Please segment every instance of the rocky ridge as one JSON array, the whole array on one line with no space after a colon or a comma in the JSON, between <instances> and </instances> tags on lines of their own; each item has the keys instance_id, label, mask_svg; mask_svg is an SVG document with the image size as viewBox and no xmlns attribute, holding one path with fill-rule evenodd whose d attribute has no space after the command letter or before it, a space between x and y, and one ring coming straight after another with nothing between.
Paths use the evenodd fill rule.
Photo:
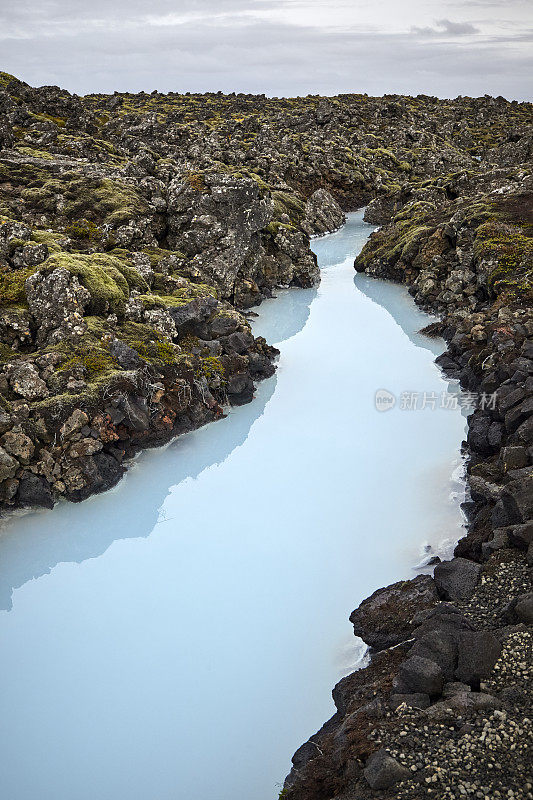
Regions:
<instances>
[{"instance_id":1,"label":"rocky ridge","mask_svg":"<svg viewBox=\"0 0 533 800\"><path fill-rule=\"evenodd\" d=\"M533 117L531 105L497 98L369 97L359 94L283 99L244 95L119 94L78 97L55 87L35 88L0 72L0 504L6 509L26 505L52 506L59 497L77 501L114 484L123 473L130 455L219 417L227 403L250 402L256 381L273 373L275 350L251 334L246 311L281 286L310 286L318 281L317 263L309 248L309 237L341 226L345 211L369 203L365 218L380 225L356 261L357 270L406 283L419 304L438 313L441 321L431 329L447 338L448 350L438 363L484 401L468 421L468 535L457 544L456 557L429 574L378 591L352 614L353 630L374 648L370 666L343 679L333 691L337 714L297 752L282 795L293 800L346 800L371 797L531 797L531 733L532 399L533 363L531 306Z\"/></svg>"}]
</instances>

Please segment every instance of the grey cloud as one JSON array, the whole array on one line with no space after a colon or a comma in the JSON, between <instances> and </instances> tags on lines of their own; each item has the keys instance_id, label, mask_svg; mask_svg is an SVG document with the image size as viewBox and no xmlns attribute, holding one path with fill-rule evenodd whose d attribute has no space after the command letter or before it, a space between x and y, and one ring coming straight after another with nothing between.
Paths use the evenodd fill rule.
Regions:
<instances>
[{"instance_id":1,"label":"grey cloud","mask_svg":"<svg viewBox=\"0 0 533 800\"><path fill-rule=\"evenodd\" d=\"M32 22L28 5L26 23L20 3L16 12L18 25L24 23L26 39L13 39L0 22L2 68L34 85L57 84L77 93L150 90L171 91L239 91L284 96L310 93L333 94L344 92L431 94L443 97L489 93L519 99L531 99L532 54L522 38L528 31L519 31L517 36L477 37L430 36L351 29L338 30L262 21L242 13L256 7L250 0L227 0L211 5L212 14L223 13L225 17L209 19L208 2L189 6L190 11L201 9L205 17L176 24L148 25L134 22L149 13L150 7L140 0L120 6L120 0L113 5L115 20L121 15L129 24L93 25L89 16L81 27L77 16L50 29L44 37L38 23ZM160 17L175 12L176 4L162 2L152 11ZM105 12L103 0L96 0L93 7L96 20ZM54 23L61 22L60 3L56 3Z\"/></svg>"},{"instance_id":2,"label":"grey cloud","mask_svg":"<svg viewBox=\"0 0 533 800\"><path fill-rule=\"evenodd\" d=\"M459 35L474 33L479 32L479 29L474 26L473 24L464 22L456 22L446 19L437 20L437 26L443 29L446 34Z\"/></svg>"},{"instance_id":3,"label":"grey cloud","mask_svg":"<svg viewBox=\"0 0 533 800\"><path fill-rule=\"evenodd\" d=\"M411 27L411 32L416 35L431 36L458 36L479 33L479 29L472 24L467 22L454 22L448 19L436 20L436 27L419 27L415 26Z\"/></svg>"}]
</instances>

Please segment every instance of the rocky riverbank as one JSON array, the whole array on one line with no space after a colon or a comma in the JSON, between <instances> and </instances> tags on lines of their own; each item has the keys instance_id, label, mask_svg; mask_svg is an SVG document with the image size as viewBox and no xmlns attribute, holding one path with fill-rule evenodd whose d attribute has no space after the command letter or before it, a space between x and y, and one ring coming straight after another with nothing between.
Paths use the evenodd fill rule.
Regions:
<instances>
[{"instance_id":1,"label":"rocky riverbank","mask_svg":"<svg viewBox=\"0 0 533 800\"><path fill-rule=\"evenodd\" d=\"M424 575L378 590L350 615L355 631L372 649L371 665L343 679L332 692L338 713L296 753L281 796L298 800L381 798L533 798L533 590L533 320L531 312L533 261L533 185L529 167L502 168L495 166L484 175L462 174L429 180L370 203L365 218L384 225L369 241L354 264L357 270L407 284L416 302L441 318L427 332L444 336L449 348L436 362L470 394L477 407L468 419L467 476L470 499L465 505L467 535L457 543L454 559L436 565L433 576Z\"/></svg>"},{"instance_id":2,"label":"rocky riverbank","mask_svg":"<svg viewBox=\"0 0 533 800\"><path fill-rule=\"evenodd\" d=\"M381 225L355 262L358 271L407 283L417 302L440 315L432 331L446 337L448 350L438 363L480 399L468 432L468 530L452 561L438 565L434 573L379 590L351 615L355 630L374 650L370 666L343 679L334 690L337 714L297 752L282 795L293 800L352 800L370 797L533 797L531 784L532 490L533 433L532 202L533 115L531 105L497 98L369 97L361 94L283 99L246 95L119 94L78 97L55 87L35 88L0 72L0 503L3 510L26 505L51 506L60 498L78 501L117 482L133 453L220 417L226 404L250 402L256 381L273 373L276 350L251 334L246 311L281 286L312 286L320 279L308 236L339 228L347 211L368 203L367 220Z\"/></svg>"}]
</instances>

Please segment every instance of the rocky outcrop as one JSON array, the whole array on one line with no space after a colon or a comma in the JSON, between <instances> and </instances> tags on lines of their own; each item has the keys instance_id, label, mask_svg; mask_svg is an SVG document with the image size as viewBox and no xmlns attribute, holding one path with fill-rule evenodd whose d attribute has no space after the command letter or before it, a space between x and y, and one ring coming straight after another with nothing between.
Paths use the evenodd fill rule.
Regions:
<instances>
[{"instance_id":1,"label":"rocky outcrop","mask_svg":"<svg viewBox=\"0 0 533 800\"><path fill-rule=\"evenodd\" d=\"M340 228L344 223L346 218L344 213L338 203L326 189L317 189L309 198L305 204L304 217L301 223L302 229L309 235L319 235L334 231Z\"/></svg>"},{"instance_id":2,"label":"rocky outcrop","mask_svg":"<svg viewBox=\"0 0 533 800\"><path fill-rule=\"evenodd\" d=\"M482 793L489 796L507 795L510 788L517 797L527 797L527 774L529 769L532 728L531 658L533 647L533 630L528 620L529 599L520 593L532 585L522 552L501 549L479 567L481 575L471 597L451 604L438 599L422 610L401 601L395 613L380 624L382 640L396 643L375 653L369 666L343 679L332 692L337 710L335 716L294 755L292 770L285 783L283 796L300 800L315 798L422 798L430 787L437 798ZM352 616L362 618L369 607L369 630L375 607L365 600ZM420 576L406 583L405 594L420 595ZM487 760L486 738L493 742L493 757ZM393 597L398 585L379 591ZM511 612L507 609L509 597L515 597ZM429 585L433 578L426 575L423 582Z\"/></svg>"},{"instance_id":3,"label":"rocky outcrop","mask_svg":"<svg viewBox=\"0 0 533 800\"><path fill-rule=\"evenodd\" d=\"M77 277L63 268L56 268L48 276L37 272L27 278L25 289L30 316L36 328L36 344L56 344L66 341L79 341L88 330L82 316L91 298L89 291L79 284Z\"/></svg>"},{"instance_id":4,"label":"rocky outcrop","mask_svg":"<svg viewBox=\"0 0 533 800\"><path fill-rule=\"evenodd\" d=\"M409 616L433 607L439 600L437 589L432 578L427 575L421 575L411 581L401 581L388 587L379 589L367 599L351 614L350 619L354 627L354 635L361 637L372 649L381 650L394 646L409 637L413 625Z\"/></svg>"},{"instance_id":5,"label":"rocky outcrop","mask_svg":"<svg viewBox=\"0 0 533 800\"><path fill-rule=\"evenodd\" d=\"M246 306L258 301L276 285L293 283L294 275L291 269L284 269L276 259L272 259L273 269L265 269L268 263L267 254L260 233L271 222L273 215L273 201L261 196L258 183L250 178L238 178L224 174L209 175L174 179L169 185L167 206L169 218L168 241L172 249L182 251L188 259L186 270L191 276L200 275L219 289L221 297ZM306 243L302 240L303 255L307 255Z\"/></svg>"}]
</instances>

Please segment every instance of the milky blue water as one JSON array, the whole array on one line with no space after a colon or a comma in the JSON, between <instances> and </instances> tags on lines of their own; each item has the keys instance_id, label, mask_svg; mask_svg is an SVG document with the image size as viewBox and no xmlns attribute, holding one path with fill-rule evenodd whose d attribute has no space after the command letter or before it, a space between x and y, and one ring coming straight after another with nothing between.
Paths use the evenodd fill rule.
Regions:
<instances>
[{"instance_id":1,"label":"milky blue water","mask_svg":"<svg viewBox=\"0 0 533 800\"><path fill-rule=\"evenodd\" d=\"M432 360L443 346L416 333L429 320L416 309L403 288L355 276L352 259L372 229L355 213L343 230L313 242L324 272L319 290L284 290L260 307L253 329L281 348L278 373L260 385L253 404L231 410L227 418L140 457L117 489L79 505L67 505L8 519L0 536L0 678L3 691L0 718L0 796L4 800L268 800L276 797L294 750L332 714L331 688L356 662L361 652L346 617L376 587L413 575L425 547L457 538L461 521L454 478L465 421L459 410L402 410L376 411L374 391L442 393L449 389Z\"/></svg>"}]
</instances>

